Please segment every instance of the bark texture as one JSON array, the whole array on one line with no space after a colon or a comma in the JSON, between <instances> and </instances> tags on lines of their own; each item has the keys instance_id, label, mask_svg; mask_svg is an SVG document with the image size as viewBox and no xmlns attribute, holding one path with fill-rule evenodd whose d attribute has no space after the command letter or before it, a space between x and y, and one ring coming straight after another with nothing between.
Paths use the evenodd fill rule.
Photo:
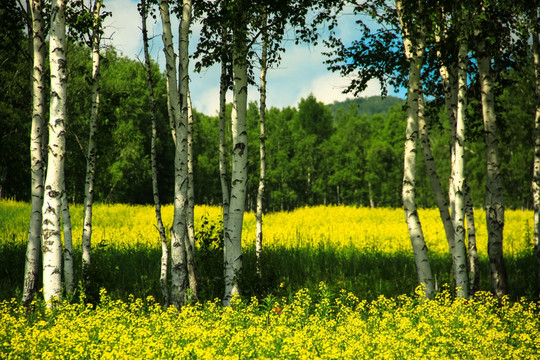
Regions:
<instances>
[{"instance_id":1,"label":"bark texture","mask_svg":"<svg viewBox=\"0 0 540 360\"><path fill-rule=\"evenodd\" d=\"M266 178L266 148L265 150L266 136L265 124L266 116L266 85L267 63L267 34L266 30L263 30L262 35L262 48L260 64L261 65L260 80L260 89L259 130L260 134L259 139L260 140L259 147L260 164L259 175L259 180L257 196L256 213L256 248L257 270L260 277L262 275L261 264L261 257L263 246L263 203ZM264 13L262 28L265 29L267 24L267 17Z\"/></svg>"},{"instance_id":2,"label":"bark texture","mask_svg":"<svg viewBox=\"0 0 540 360\"><path fill-rule=\"evenodd\" d=\"M32 0L31 5L32 19L33 89L33 106L30 145L31 169L31 210L25 264L23 295L22 300L25 307L31 303L38 288L40 249L42 222L43 192L43 182L44 160L42 150L42 138L45 114L45 92L44 85L45 45L44 41L45 35L42 12L42 0Z\"/></svg>"},{"instance_id":3,"label":"bark texture","mask_svg":"<svg viewBox=\"0 0 540 360\"><path fill-rule=\"evenodd\" d=\"M67 84L65 47L66 43L65 22L65 10L66 4L64 0L53 0L51 7L51 15L49 52L51 79L49 135L47 170L44 193L42 233L43 232L42 248L43 254L43 288L45 300L49 306L53 306L53 300L62 298L62 246L60 221L64 176L65 137L66 103Z\"/></svg>"},{"instance_id":4,"label":"bark texture","mask_svg":"<svg viewBox=\"0 0 540 360\"><path fill-rule=\"evenodd\" d=\"M428 256L428 250L424 238L421 225L416 206L416 164L418 129L418 100L421 94L420 72L424 50L423 38L422 33L414 35L414 42L405 20L403 4L401 0L395 0L401 25L405 51L409 64L409 78L407 98L407 123L404 150L404 172L402 190L402 195L406 220L413 250L419 283L423 285L426 298L432 298L434 294L434 283Z\"/></svg>"},{"instance_id":5,"label":"bark texture","mask_svg":"<svg viewBox=\"0 0 540 360\"><path fill-rule=\"evenodd\" d=\"M452 166L454 195L455 199L454 230L455 228L453 259L453 267L458 297L467 298L469 291L467 261L465 241L465 175L464 171L465 161L465 121L467 102L467 61L468 45L466 39L462 38L459 44L458 63L458 98L455 137L453 142L454 150L454 156Z\"/></svg>"},{"instance_id":6,"label":"bark texture","mask_svg":"<svg viewBox=\"0 0 540 360\"><path fill-rule=\"evenodd\" d=\"M151 149L151 162L152 180L153 198L155 210L158 231L160 238L162 251L160 267L160 285L164 306L169 306L169 293L167 281L168 271L168 260L169 254L165 228L162 220L161 209L161 204L159 195L158 184L157 155L157 147L156 149L157 134L156 105L154 91L154 83L151 70L151 64L148 46L148 34L146 25L146 21L148 13L148 4L143 0L141 4L142 32L143 38L143 45L145 60L145 68L147 76L147 80L150 102L152 126Z\"/></svg>"},{"instance_id":7,"label":"bark texture","mask_svg":"<svg viewBox=\"0 0 540 360\"><path fill-rule=\"evenodd\" d=\"M187 229L186 220L187 194L187 129L186 116L182 117L180 98L178 92L176 66L170 18L168 1L161 0L159 4L162 21L163 31L162 36L166 61L166 70L169 110L176 136L175 147L175 174L174 197L174 216L171 231L171 301L178 309L184 304L187 279L186 256Z\"/></svg>"},{"instance_id":8,"label":"bark texture","mask_svg":"<svg viewBox=\"0 0 540 360\"><path fill-rule=\"evenodd\" d=\"M246 120L247 110L247 86L248 82L247 59L247 44L244 33L241 29L236 29L233 47L233 103L231 119L233 149L232 150L232 171L229 216L224 242L224 270L225 292L223 301L225 306L230 306L230 301L233 295L240 293L238 279L242 266L242 253L241 244L243 219L245 208L247 180L247 156L248 152Z\"/></svg>"},{"instance_id":9,"label":"bark texture","mask_svg":"<svg viewBox=\"0 0 540 360\"><path fill-rule=\"evenodd\" d=\"M97 119L99 111L100 93L100 54L101 24L100 13L102 0L96 0L93 11L92 50L92 104L90 117L86 172L84 209L83 222L82 245L82 272L83 284L87 284L89 280L89 271L91 263L91 247L92 225L92 212L94 188L94 182L96 167L96 151L95 136L97 132Z\"/></svg>"},{"instance_id":10,"label":"bark texture","mask_svg":"<svg viewBox=\"0 0 540 360\"><path fill-rule=\"evenodd\" d=\"M63 256L63 267L65 291L66 295L70 298L73 294L75 289L74 278L73 249L72 234L72 226L67 192L65 186L65 180L64 182L62 200L62 218L64 239Z\"/></svg>"}]
</instances>

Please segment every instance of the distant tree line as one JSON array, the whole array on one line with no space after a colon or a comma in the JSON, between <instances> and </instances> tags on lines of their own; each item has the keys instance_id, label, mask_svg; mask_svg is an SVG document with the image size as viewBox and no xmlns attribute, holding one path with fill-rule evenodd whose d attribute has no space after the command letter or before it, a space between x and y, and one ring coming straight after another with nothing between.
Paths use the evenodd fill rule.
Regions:
<instances>
[{"instance_id":1,"label":"distant tree line","mask_svg":"<svg viewBox=\"0 0 540 360\"><path fill-rule=\"evenodd\" d=\"M405 120L404 100L390 96L353 99L326 105L311 95L295 106L279 109L271 106L267 113L267 174L266 211L290 210L306 205L331 204L402 207L401 182ZM95 197L96 202L152 204L150 161L150 143L151 129L149 101L144 69L140 61L121 56L111 46L102 54L102 98L96 138L98 143ZM16 41L5 37L1 48L6 57L19 60L9 62L1 69L4 94L0 100L1 151L0 164L1 197L29 200L29 154L27 150L30 123L26 120L30 110L29 68L25 63L25 37L22 32ZM501 142L501 167L506 206L510 208L532 208L531 183L534 123L529 120L534 112L533 77L532 68L527 72L507 71L504 76L506 83L498 92L497 103ZM84 168L89 116L91 85L88 78L91 66L90 49L71 43L67 54L69 63L66 186L69 199L74 202L83 202L85 174ZM194 110L194 133L195 199L197 204L221 204L218 161L218 117L200 113ZM172 203L174 145L170 137L168 121L165 77L153 62L158 122L158 150L159 188L164 203ZM473 98L468 107L470 126L466 149L468 153L467 169L469 185L475 207L483 207L485 171L483 164L484 145L480 102ZM434 155L445 187L450 169L449 153L450 130L442 107L434 101L429 108L429 124ZM256 174L258 163L258 127L259 111L256 102L248 105L249 173ZM417 202L422 207L435 207L423 162L418 162ZM251 176L248 182L247 207L253 211L257 192L257 176ZM19 41L18 52L8 47L8 42ZM470 90L473 96L479 97L479 89L473 85Z\"/></svg>"}]
</instances>

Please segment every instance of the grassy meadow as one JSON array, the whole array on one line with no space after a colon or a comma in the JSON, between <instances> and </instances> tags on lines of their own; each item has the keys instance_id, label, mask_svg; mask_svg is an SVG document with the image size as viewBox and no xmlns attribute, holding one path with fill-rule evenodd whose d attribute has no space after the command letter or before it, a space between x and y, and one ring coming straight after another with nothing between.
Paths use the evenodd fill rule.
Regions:
<instances>
[{"instance_id":1,"label":"grassy meadow","mask_svg":"<svg viewBox=\"0 0 540 360\"><path fill-rule=\"evenodd\" d=\"M160 306L159 269L161 251L153 206L94 205L92 270L93 286L84 294L77 293L54 310L48 310L38 301L33 312L27 313L18 303L22 287L30 204L4 200L0 204L0 326L0 358L62 358L81 359L125 358L303 358L534 358L540 355L540 323L532 246L532 211L506 211L505 256L511 290L509 298L498 300L488 295L489 277L484 211L476 210L475 216L483 291L468 301L455 300L447 284L451 278L451 263L442 225L435 209L420 210L420 216L439 290L436 300L423 301L417 285L413 256L402 209L321 206L280 213L267 214L264 218L264 253L262 259L262 279L257 276L255 264L255 216L251 212L244 216L242 298L235 299L233 308L222 308L219 301L223 291L220 207L196 206L197 262L200 301L178 310ZM82 230L82 207L76 205L71 208L77 272L80 267L80 245ZM171 227L173 206L164 206L163 212L165 227Z\"/></svg>"}]
</instances>

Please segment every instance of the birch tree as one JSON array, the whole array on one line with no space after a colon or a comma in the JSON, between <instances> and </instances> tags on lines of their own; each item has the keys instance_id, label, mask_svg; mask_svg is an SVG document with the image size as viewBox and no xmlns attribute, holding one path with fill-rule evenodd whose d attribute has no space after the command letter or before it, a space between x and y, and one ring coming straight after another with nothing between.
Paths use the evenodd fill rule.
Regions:
<instances>
[{"instance_id":1,"label":"birch tree","mask_svg":"<svg viewBox=\"0 0 540 360\"><path fill-rule=\"evenodd\" d=\"M226 143L225 138L226 116L226 95L229 85L229 77L227 71L228 68L225 47L227 46L226 35L222 35L223 43L220 64L221 62L220 88L219 97L219 167L220 181L222 193L222 211L223 221L224 237L228 225L230 193L229 188L229 179L226 160ZM227 30L223 30L223 34L225 34Z\"/></svg>"},{"instance_id":2,"label":"birch tree","mask_svg":"<svg viewBox=\"0 0 540 360\"><path fill-rule=\"evenodd\" d=\"M157 143L157 131L156 104L154 92L154 81L151 69L151 62L148 47L147 17L149 12L149 4L144 0L142 0L139 7L139 11L141 15L142 25L143 47L146 73L147 77L148 90L150 101L150 113L152 125L151 148L151 160L152 182L153 197L158 231L160 237L162 253L160 267L160 285L164 306L167 307L169 303L169 293L167 281L168 275L168 245L166 235L165 227L163 223L161 212L161 204L158 187L157 152L156 141Z\"/></svg>"},{"instance_id":3,"label":"birch tree","mask_svg":"<svg viewBox=\"0 0 540 360\"><path fill-rule=\"evenodd\" d=\"M100 97L100 42L102 34L100 11L101 13L102 0L95 0L92 11L93 15L91 43L92 45L92 104L90 116L87 157L86 175L85 184L85 194L83 220L82 247L82 272L83 284L87 284L89 280L89 273L91 262L92 213L93 198L94 192L94 182L96 167L96 149L95 138L97 130L97 120L99 111Z\"/></svg>"},{"instance_id":4,"label":"birch tree","mask_svg":"<svg viewBox=\"0 0 540 360\"><path fill-rule=\"evenodd\" d=\"M174 124L175 137L175 174L174 197L174 216L171 231L171 302L177 307L181 307L185 301L187 276L186 251L186 245L189 241L187 231L187 215L186 211L187 203L187 110L187 90L187 86L180 85L181 90L186 91L179 96L178 89L177 75L169 8L168 0L161 0L159 4L163 29L163 40L166 63L166 72L170 122ZM191 1L183 0L182 21L186 21L186 28L189 32L189 22L183 16L191 16ZM180 81L187 85L187 72ZM187 59L187 54L180 54L180 57ZM180 33L180 38L189 35ZM187 70L187 63L182 63L185 68ZM187 53L187 47L183 48Z\"/></svg>"},{"instance_id":5,"label":"birch tree","mask_svg":"<svg viewBox=\"0 0 540 360\"><path fill-rule=\"evenodd\" d=\"M402 193L405 215L414 254L419 283L423 284L426 298L432 298L434 293L433 278L429 262L428 253L416 205L415 194L416 175L415 171L416 165L416 155L417 151L419 96L421 96L421 77L420 70L422 66L422 60L424 53L424 46L425 30L422 25L417 25L417 29L412 29L407 16L405 5L402 0L396 0L396 6L402 30L403 43L410 68L409 72L407 100L407 124L404 155L404 171ZM421 8L422 4L418 1L417 6Z\"/></svg>"},{"instance_id":6,"label":"birch tree","mask_svg":"<svg viewBox=\"0 0 540 360\"><path fill-rule=\"evenodd\" d=\"M457 76L458 82L457 109L455 138L453 139L454 155L452 163L452 172L454 176L453 183L453 190L455 197L454 230L455 230L453 258L454 273L457 290L457 296L467 298L469 290L465 241L465 172L465 122L467 103L467 75L468 49L467 24L465 20L465 11L467 10L462 9L461 26L458 55Z\"/></svg>"},{"instance_id":7,"label":"birch tree","mask_svg":"<svg viewBox=\"0 0 540 360\"><path fill-rule=\"evenodd\" d=\"M62 0L53 0L51 7L51 16L49 52L51 79L49 134L47 169L44 192L42 232L43 270L43 287L45 300L51 307L54 300L62 298L62 249L60 219L64 177L65 135L66 107L66 93L67 87L65 46L66 46L65 16L66 2Z\"/></svg>"},{"instance_id":8,"label":"birch tree","mask_svg":"<svg viewBox=\"0 0 540 360\"><path fill-rule=\"evenodd\" d=\"M45 85L44 81L45 69L45 28L43 20L41 0L33 0L31 3L32 25L33 80L32 84L33 104L30 148L31 166L31 211L25 262L24 284L22 301L27 307L33 299L38 287L39 259L42 223L43 191L43 179L44 161L42 151L42 141L43 127L45 123Z\"/></svg>"},{"instance_id":9,"label":"birch tree","mask_svg":"<svg viewBox=\"0 0 540 360\"><path fill-rule=\"evenodd\" d=\"M262 44L260 64L261 68L260 75L260 90L259 119L259 153L260 159L259 180L257 196L256 213L256 245L257 271L260 277L262 273L261 266L261 258L263 242L263 203L266 179L265 175L266 171L266 152L265 148L266 138L265 122L266 118L266 85L268 41L266 28L267 24L267 19L266 8L262 15Z\"/></svg>"},{"instance_id":10,"label":"birch tree","mask_svg":"<svg viewBox=\"0 0 540 360\"><path fill-rule=\"evenodd\" d=\"M186 214L187 240L185 245L189 287L190 289L189 299L197 299L197 286L196 271L195 248L194 215L194 197L193 154L193 117L189 87L189 36L192 13L191 2L184 2L181 8L179 8L180 17L179 28L179 52L178 67L179 83L178 83L181 106L181 113L185 120L186 125L187 169L187 186L186 195L187 199Z\"/></svg>"},{"instance_id":11,"label":"birch tree","mask_svg":"<svg viewBox=\"0 0 540 360\"><path fill-rule=\"evenodd\" d=\"M481 40L477 58L481 89L482 110L486 148L486 196L485 200L486 212L486 221L488 233L488 254L490 261L491 285L492 292L499 297L508 293L508 289L507 278L503 255L504 202L499 163L498 156L498 140L495 107L493 78L491 72L491 59L489 55L486 51L485 40Z\"/></svg>"},{"instance_id":12,"label":"birch tree","mask_svg":"<svg viewBox=\"0 0 540 360\"><path fill-rule=\"evenodd\" d=\"M239 2L236 6L236 16L232 26L233 36L232 48L233 80L233 100L231 118L232 140L232 161L229 217L226 230L224 244L224 269L225 292L223 300L224 305L229 306L232 297L240 293L238 280L242 267L242 251L241 244L243 219L245 208L247 181L247 164L248 156L246 119L247 113L248 60L247 27L247 21L245 9L246 4Z\"/></svg>"},{"instance_id":13,"label":"birch tree","mask_svg":"<svg viewBox=\"0 0 540 360\"><path fill-rule=\"evenodd\" d=\"M62 212L62 218L64 239L63 256L63 267L65 291L67 296L72 296L75 290L74 275L73 253L71 217L70 213L67 192L64 180L63 189L62 202L61 206Z\"/></svg>"}]
</instances>

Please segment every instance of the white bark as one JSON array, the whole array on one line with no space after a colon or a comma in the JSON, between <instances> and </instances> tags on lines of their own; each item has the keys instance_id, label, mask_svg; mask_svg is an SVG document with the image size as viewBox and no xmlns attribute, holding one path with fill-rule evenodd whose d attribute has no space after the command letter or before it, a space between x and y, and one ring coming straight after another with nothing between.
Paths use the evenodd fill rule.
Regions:
<instances>
[{"instance_id":1,"label":"white bark","mask_svg":"<svg viewBox=\"0 0 540 360\"><path fill-rule=\"evenodd\" d=\"M186 150L185 158L187 165L186 173L187 183L186 195L187 199L186 214L186 219L187 235L185 244L188 276L190 292L189 299L197 299L196 261L194 252L195 248L194 225L194 195L193 172L193 156L192 152L193 144L193 118L189 88L189 35L191 23L192 1L183 0L182 15L179 25L179 91L182 121L185 125L186 129Z\"/></svg>"},{"instance_id":2,"label":"white bark","mask_svg":"<svg viewBox=\"0 0 540 360\"><path fill-rule=\"evenodd\" d=\"M262 50L260 63L261 67L260 78L260 99L259 120L260 142L259 150L260 160L259 179L256 209L256 247L257 269L259 276L262 276L261 263L261 257L263 246L263 202L266 178L265 176L266 170L266 152L265 148L266 136L265 126L266 112L266 84L267 62L267 34L266 30L263 30L262 37ZM262 27L265 28L267 24L267 17L265 13L264 15Z\"/></svg>"},{"instance_id":3,"label":"white bark","mask_svg":"<svg viewBox=\"0 0 540 360\"><path fill-rule=\"evenodd\" d=\"M426 298L432 298L434 293L433 278L428 256L428 250L424 238L421 225L416 206L416 163L418 128L418 100L421 95L420 72L424 50L423 33L415 34L413 42L405 21L403 11L403 4L401 0L396 0L396 5L400 19L403 37L403 42L406 55L409 61L409 79L407 99L407 123L404 150L404 172L402 190L402 195L406 220L414 254L419 283L423 285Z\"/></svg>"},{"instance_id":4,"label":"white bark","mask_svg":"<svg viewBox=\"0 0 540 360\"><path fill-rule=\"evenodd\" d=\"M482 109L486 147L486 193L485 197L486 215L486 222L488 233L488 254L490 261L491 287L492 292L499 297L508 293L507 275L503 255L504 202L503 191L499 166L498 153L498 143L494 96L493 89L493 79L491 75L491 58L485 54L485 48L482 44L479 48L479 55L477 59L481 87Z\"/></svg>"},{"instance_id":5,"label":"white bark","mask_svg":"<svg viewBox=\"0 0 540 360\"><path fill-rule=\"evenodd\" d=\"M457 107L457 90L456 71L455 66L446 64L447 59L443 58L441 51L437 49L437 56L440 62L439 71L443 87L445 105L451 133L452 139L455 139L455 130ZM449 212L451 219L453 232L452 236L447 236L447 243L448 241L450 255L453 256L454 246L454 233L453 224L455 212L454 176L453 169L452 167L449 178L448 196L449 204ZM436 39L436 42L441 43L442 39L446 37L446 35L442 29L438 29L438 33L435 35ZM454 162L455 155L454 152L454 146L450 146L450 158L452 165ZM445 22L444 13L444 9L441 13L443 22Z\"/></svg>"},{"instance_id":6,"label":"white bark","mask_svg":"<svg viewBox=\"0 0 540 360\"><path fill-rule=\"evenodd\" d=\"M480 267L477 248L474 215L474 210L471 196L470 195L470 190L468 184L465 184L465 200L466 206L465 206L467 230L469 257L469 290L470 288L469 296L473 296L479 289L480 283Z\"/></svg>"},{"instance_id":7,"label":"white bark","mask_svg":"<svg viewBox=\"0 0 540 360\"><path fill-rule=\"evenodd\" d=\"M43 288L45 301L51 306L54 299L61 299L62 293L62 248L60 222L61 200L63 191L64 173L65 140L66 94L67 87L65 47L66 42L65 25L65 12L66 2L62 0L53 0L51 8L51 14L49 54L51 79L49 137L47 172L45 184L43 210L43 223L42 227L43 237L42 249L43 253Z\"/></svg>"},{"instance_id":8,"label":"white bark","mask_svg":"<svg viewBox=\"0 0 540 360\"><path fill-rule=\"evenodd\" d=\"M185 101L181 102L178 92L176 66L168 2L167 0L160 0L160 7L163 29L162 36L166 61L166 68L168 99L171 110L168 114L173 116L172 122L176 133L175 154L174 215L171 231L171 302L177 307L181 307L185 300L185 288L187 280L186 258L187 228L186 220L187 194L187 117L182 111Z\"/></svg>"},{"instance_id":9,"label":"white bark","mask_svg":"<svg viewBox=\"0 0 540 360\"><path fill-rule=\"evenodd\" d=\"M462 39L459 44L458 65L458 98L456 124L456 131L454 141L454 157L452 166L454 177L455 210L454 221L455 234L454 239L453 263L458 297L467 298L469 287L468 283L467 260L465 242L465 202L464 193L465 175L464 171L465 159L465 122L467 102L467 59L468 47L466 39Z\"/></svg>"},{"instance_id":10,"label":"white bark","mask_svg":"<svg viewBox=\"0 0 540 360\"><path fill-rule=\"evenodd\" d=\"M72 296L75 290L74 277L73 252L72 237L72 230L70 212L69 208L67 192L66 193L65 183L64 183L62 199L62 217L64 240L63 263L64 277L64 281L66 293L67 296Z\"/></svg>"},{"instance_id":11,"label":"white bark","mask_svg":"<svg viewBox=\"0 0 540 360\"><path fill-rule=\"evenodd\" d=\"M147 75L147 81L150 101L152 125L151 152L152 183L153 195L158 232L160 236L162 252L160 267L160 284L163 300L163 304L166 308L169 304L169 293L167 281L168 267L168 247L165 229L162 219L161 210L161 206L158 187L157 154L156 144L157 140L157 131L156 108L153 80L151 69L151 64L148 46L148 34L146 24L148 12L147 8L148 4L143 0L141 3L142 9L141 13L142 23L143 45L145 60L145 68Z\"/></svg>"},{"instance_id":12,"label":"white bark","mask_svg":"<svg viewBox=\"0 0 540 360\"><path fill-rule=\"evenodd\" d=\"M187 195L188 199L187 218L188 243L186 245L189 281L191 294L190 295L190 299L197 299L198 297L196 272L195 245L194 214L195 199L194 198L194 175L193 152L193 143L194 121L190 94L189 89L187 94L188 110L188 132L187 136L188 156L188 184Z\"/></svg>"},{"instance_id":13,"label":"white bark","mask_svg":"<svg viewBox=\"0 0 540 360\"><path fill-rule=\"evenodd\" d=\"M534 247L537 264L537 282L539 290L540 288L540 38L538 26L533 26L532 33L534 66L536 85L535 89L536 97L535 128L535 141L533 167L533 179L532 184L534 208ZM533 24L537 24L538 10L533 15L531 20Z\"/></svg>"},{"instance_id":14,"label":"white bark","mask_svg":"<svg viewBox=\"0 0 540 360\"><path fill-rule=\"evenodd\" d=\"M237 30L233 46L233 104L231 118L233 148L232 153L232 170L229 217L224 242L224 268L225 292L223 301L224 305L229 306L232 296L240 292L239 285L237 279L242 269L242 251L241 244L243 219L245 208L247 180L247 130L246 126L247 104L247 45L243 38L242 30Z\"/></svg>"},{"instance_id":15,"label":"white bark","mask_svg":"<svg viewBox=\"0 0 540 360\"><path fill-rule=\"evenodd\" d=\"M85 188L85 194L83 220L82 247L82 274L83 284L87 284L89 280L89 271L91 263L91 247L92 225L92 212L94 188L94 182L96 166L96 150L95 137L97 130L97 119L99 111L100 93L100 52L99 54L100 47L101 29L100 12L102 0L96 0L93 11L92 52L92 104L89 127L89 134L86 171Z\"/></svg>"},{"instance_id":16,"label":"white bark","mask_svg":"<svg viewBox=\"0 0 540 360\"><path fill-rule=\"evenodd\" d=\"M44 81L45 49L44 39L45 37L42 13L42 0L33 0L31 4L32 18L33 87L33 106L30 147L31 163L31 213L25 262L24 285L22 302L27 306L31 303L38 288L39 259L42 223L43 191L43 178L44 162L42 150L42 137L45 113L45 96Z\"/></svg>"}]
</instances>

